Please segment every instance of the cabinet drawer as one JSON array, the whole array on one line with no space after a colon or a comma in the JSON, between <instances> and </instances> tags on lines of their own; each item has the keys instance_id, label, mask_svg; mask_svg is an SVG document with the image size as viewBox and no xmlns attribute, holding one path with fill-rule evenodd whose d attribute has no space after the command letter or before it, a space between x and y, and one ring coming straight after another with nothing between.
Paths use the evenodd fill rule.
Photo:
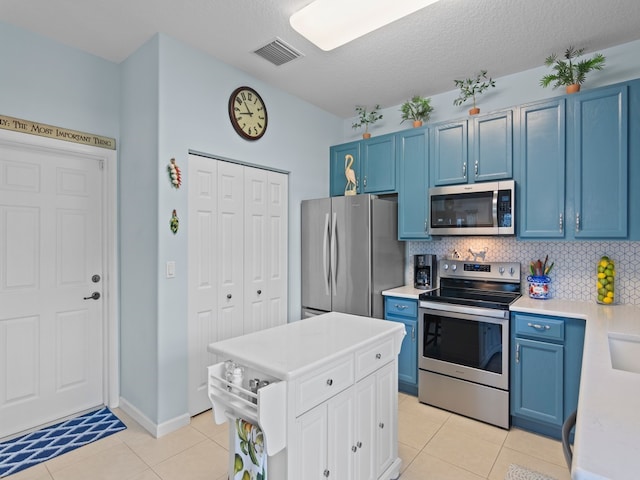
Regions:
<instances>
[{"instance_id":1,"label":"cabinet drawer","mask_svg":"<svg viewBox=\"0 0 640 480\"><path fill-rule=\"evenodd\" d=\"M295 411L297 416L309 410L315 406L325 401L350 386L354 383L354 358L352 354L335 362L333 362L321 370L295 382L296 407Z\"/></svg>"},{"instance_id":2,"label":"cabinet drawer","mask_svg":"<svg viewBox=\"0 0 640 480\"><path fill-rule=\"evenodd\" d=\"M386 297L385 307L385 313L388 315L399 315L407 317L416 318L417 316L417 308L418 302L415 300L407 299L396 297Z\"/></svg>"},{"instance_id":3,"label":"cabinet drawer","mask_svg":"<svg viewBox=\"0 0 640 480\"><path fill-rule=\"evenodd\" d=\"M394 358L394 347L393 340L389 339L361 351L356 352L356 380L359 380L364 377L383 366Z\"/></svg>"},{"instance_id":4,"label":"cabinet drawer","mask_svg":"<svg viewBox=\"0 0 640 480\"><path fill-rule=\"evenodd\" d=\"M515 331L516 335L522 335L535 338L559 341L564 341L564 320L540 316L521 314L517 314L515 320Z\"/></svg>"}]
</instances>

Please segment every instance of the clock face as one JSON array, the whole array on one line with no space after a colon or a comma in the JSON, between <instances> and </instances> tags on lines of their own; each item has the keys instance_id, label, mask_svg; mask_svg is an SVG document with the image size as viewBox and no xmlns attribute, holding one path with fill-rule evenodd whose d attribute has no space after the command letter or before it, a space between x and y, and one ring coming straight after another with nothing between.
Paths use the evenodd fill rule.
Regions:
<instances>
[{"instance_id":1,"label":"clock face","mask_svg":"<svg viewBox=\"0 0 640 480\"><path fill-rule=\"evenodd\" d=\"M253 89L249 87L238 87L231 95L229 101L229 112L230 120L234 128L239 135L248 140L256 140L262 137L266 131L268 120L266 108L262 99L258 93Z\"/></svg>"}]
</instances>

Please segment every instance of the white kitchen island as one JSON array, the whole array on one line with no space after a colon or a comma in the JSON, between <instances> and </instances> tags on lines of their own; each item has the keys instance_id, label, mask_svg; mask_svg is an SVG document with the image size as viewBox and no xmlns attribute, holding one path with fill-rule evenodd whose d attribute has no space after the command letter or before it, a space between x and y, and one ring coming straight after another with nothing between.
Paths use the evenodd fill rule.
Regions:
<instances>
[{"instance_id":1,"label":"white kitchen island","mask_svg":"<svg viewBox=\"0 0 640 480\"><path fill-rule=\"evenodd\" d=\"M397 427L397 358L405 332L401 323L332 312L322 315L211 344L208 349L223 361L228 359L245 366L244 388L239 389L225 381L223 362L209 367L209 393L216 423L221 423L230 418L243 418L261 428L264 433L268 478L275 480L352 479L393 479L399 477L401 461L398 456ZM247 381L254 377L271 382L254 394L248 390ZM230 478L234 478L234 428L230 427Z\"/></svg>"}]
</instances>

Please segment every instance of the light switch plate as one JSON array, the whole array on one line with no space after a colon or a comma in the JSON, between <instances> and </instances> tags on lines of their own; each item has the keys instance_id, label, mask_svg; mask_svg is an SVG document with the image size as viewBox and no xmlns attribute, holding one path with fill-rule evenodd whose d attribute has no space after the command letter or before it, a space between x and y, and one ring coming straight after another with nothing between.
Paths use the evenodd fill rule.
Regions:
<instances>
[{"instance_id":1,"label":"light switch plate","mask_svg":"<svg viewBox=\"0 0 640 480\"><path fill-rule=\"evenodd\" d=\"M174 278L175 276L175 261L167 261L166 266L166 278Z\"/></svg>"}]
</instances>

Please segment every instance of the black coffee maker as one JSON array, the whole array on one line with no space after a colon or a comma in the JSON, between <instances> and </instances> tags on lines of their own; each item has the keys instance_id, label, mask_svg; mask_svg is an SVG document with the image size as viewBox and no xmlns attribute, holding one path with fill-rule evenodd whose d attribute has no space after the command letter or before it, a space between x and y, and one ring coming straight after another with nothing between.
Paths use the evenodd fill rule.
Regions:
<instances>
[{"instance_id":1,"label":"black coffee maker","mask_svg":"<svg viewBox=\"0 0 640 480\"><path fill-rule=\"evenodd\" d=\"M414 256L414 286L416 289L427 290L433 289L437 287L436 283L437 279L436 273L437 266L436 255L428 254L420 254Z\"/></svg>"}]
</instances>

